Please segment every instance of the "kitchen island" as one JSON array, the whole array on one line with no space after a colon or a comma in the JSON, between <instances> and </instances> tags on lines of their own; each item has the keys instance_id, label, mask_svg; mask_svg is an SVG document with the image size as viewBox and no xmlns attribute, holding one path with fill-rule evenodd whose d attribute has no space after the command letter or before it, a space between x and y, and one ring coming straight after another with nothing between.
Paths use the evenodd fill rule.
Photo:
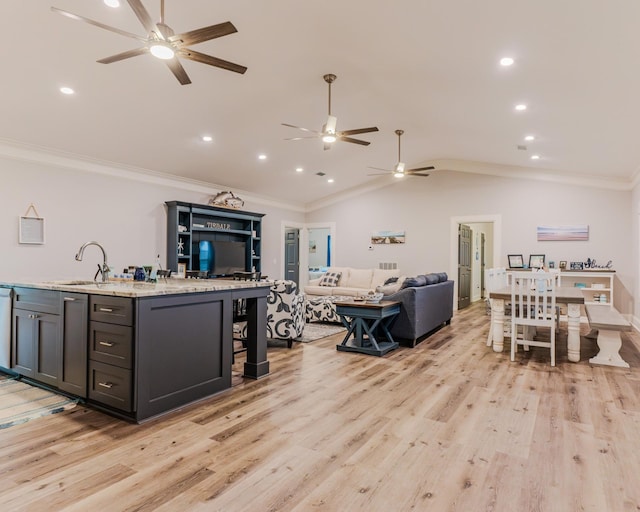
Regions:
<instances>
[{"instance_id":1,"label":"kitchen island","mask_svg":"<svg viewBox=\"0 0 640 512\"><path fill-rule=\"evenodd\" d=\"M141 422L211 396L230 387L233 352L233 302L242 299L246 300L247 330L247 353L243 377L257 379L269 374L269 363L266 356L266 317L269 283L252 281L168 279L158 283L73 281L15 282L0 283L0 287L13 289L12 310L11 371L86 400L88 404L125 419Z\"/></svg>"}]
</instances>

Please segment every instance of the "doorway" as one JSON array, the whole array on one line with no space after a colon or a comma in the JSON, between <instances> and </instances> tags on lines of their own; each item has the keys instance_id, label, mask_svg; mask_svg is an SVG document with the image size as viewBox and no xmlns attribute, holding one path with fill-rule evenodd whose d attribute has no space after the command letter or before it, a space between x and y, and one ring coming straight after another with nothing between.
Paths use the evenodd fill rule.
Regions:
<instances>
[{"instance_id":1,"label":"doorway","mask_svg":"<svg viewBox=\"0 0 640 512\"><path fill-rule=\"evenodd\" d=\"M455 276L454 291L454 308L458 309L459 291L459 283L457 278L459 261L458 234L460 225L469 225L473 231L485 232L484 255L483 261L490 267L500 267L502 222L501 215L488 214L482 215L451 217L450 222L450 249L449 276ZM471 251L472 256L471 285L471 297L472 301L482 296L482 280L481 275L482 271L479 253L481 248L478 244L478 257L476 262L475 234L473 239L474 246ZM477 239L479 244L481 239L479 235Z\"/></svg>"},{"instance_id":2,"label":"doorway","mask_svg":"<svg viewBox=\"0 0 640 512\"><path fill-rule=\"evenodd\" d=\"M302 224L290 221L283 221L281 225L281 235L282 239L281 250L281 259L286 279L289 274L288 270L289 260L293 265L297 257L297 282L300 290L310 281L310 268L325 268L336 261L336 222ZM298 236L294 237L288 234L292 230L297 232ZM295 243L295 249L288 247L288 243ZM315 252L310 251L315 245ZM326 265L320 265L321 260Z\"/></svg>"}]
</instances>

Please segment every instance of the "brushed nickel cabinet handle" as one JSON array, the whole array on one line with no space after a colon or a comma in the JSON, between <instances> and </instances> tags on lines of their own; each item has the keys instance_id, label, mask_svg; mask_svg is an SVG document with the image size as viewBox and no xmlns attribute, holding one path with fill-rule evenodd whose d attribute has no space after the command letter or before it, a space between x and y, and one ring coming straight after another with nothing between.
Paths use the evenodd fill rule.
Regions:
<instances>
[{"instance_id":1,"label":"brushed nickel cabinet handle","mask_svg":"<svg viewBox=\"0 0 640 512\"><path fill-rule=\"evenodd\" d=\"M69 297L64 297L63 300L65 301L69 301L69 302L77 300L75 298Z\"/></svg>"},{"instance_id":2,"label":"brushed nickel cabinet handle","mask_svg":"<svg viewBox=\"0 0 640 512\"><path fill-rule=\"evenodd\" d=\"M103 346L109 347L113 347L114 345L114 343L110 342L100 341L99 344Z\"/></svg>"},{"instance_id":3,"label":"brushed nickel cabinet handle","mask_svg":"<svg viewBox=\"0 0 640 512\"><path fill-rule=\"evenodd\" d=\"M101 307L100 306L99 311L104 312L113 312L113 309L111 308L107 308Z\"/></svg>"},{"instance_id":4,"label":"brushed nickel cabinet handle","mask_svg":"<svg viewBox=\"0 0 640 512\"><path fill-rule=\"evenodd\" d=\"M113 387L113 384L109 382L100 382L99 381L98 386L104 387L110 389Z\"/></svg>"}]
</instances>

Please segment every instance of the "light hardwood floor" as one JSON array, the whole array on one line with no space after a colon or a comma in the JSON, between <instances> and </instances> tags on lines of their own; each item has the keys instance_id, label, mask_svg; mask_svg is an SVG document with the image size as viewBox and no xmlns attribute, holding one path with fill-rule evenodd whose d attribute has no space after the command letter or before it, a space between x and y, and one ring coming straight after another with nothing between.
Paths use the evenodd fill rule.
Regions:
<instances>
[{"instance_id":1,"label":"light hardwood floor","mask_svg":"<svg viewBox=\"0 0 640 512\"><path fill-rule=\"evenodd\" d=\"M577 365L566 360L566 336L560 335L556 368L550 367L547 348L519 354L517 362L509 362L508 342L502 355L485 346L489 321L482 303L455 314L453 322L412 349L402 347L382 358L335 351L340 335L310 343L268 349L273 374L259 381L247 381L207 401L141 426L129 424L84 407L0 431L0 509L10 511L292 511L581 511L640 511L640 335L625 332L622 354L632 369L590 366L586 359L598 351L594 341L583 339L582 360Z\"/></svg>"}]
</instances>

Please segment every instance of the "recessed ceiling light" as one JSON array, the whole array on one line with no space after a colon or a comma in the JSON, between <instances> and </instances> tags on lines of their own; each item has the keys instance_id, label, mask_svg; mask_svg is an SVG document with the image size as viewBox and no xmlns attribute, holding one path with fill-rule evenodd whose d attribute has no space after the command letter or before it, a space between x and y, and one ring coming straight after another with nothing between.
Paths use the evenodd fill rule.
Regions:
<instances>
[{"instance_id":1,"label":"recessed ceiling light","mask_svg":"<svg viewBox=\"0 0 640 512\"><path fill-rule=\"evenodd\" d=\"M533 155L530 157L532 160L536 160L540 159L540 156L539 155Z\"/></svg>"},{"instance_id":2,"label":"recessed ceiling light","mask_svg":"<svg viewBox=\"0 0 640 512\"><path fill-rule=\"evenodd\" d=\"M527 109L527 105L523 104L519 104L515 106L515 110L519 111L523 111Z\"/></svg>"},{"instance_id":3,"label":"recessed ceiling light","mask_svg":"<svg viewBox=\"0 0 640 512\"><path fill-rule=\"evenodd\" d=\"M334 179L332 178L330 178L326 181L329 183L334 183Z\"/></svg>"},{"instance_id":4,"label":"recessed ceiling light","mask_svg":"<svg viewBox=\"0 0 640 512\"><path fill-rule=\"evenodd\" d=\"M510 66L514 63L514 59L510 57L504 57L500 59L500 65L505 66L505 67Z\"/></svg>"},{"instance_id":5,"label":"recessed ceiling light","mask_svg":"<svg viewBox=\"0 0 640 512\"><path fill-rule=\"evenodd\" d=\"M120 4L119 0L103 0L105 5L110 6L108 7L116 8L120 6Z\"/></svg>"},{"instance_id":6,"label":"recessed ceiling light","mask_svg":"<svg viewBox=\"0 0 640 512\"><path fill-rule=\"evenodd\" d=\"M528 135L524 137L524 140L527 141L531 141L535 140L535 137L532 135Z\"/></svg>"},{"instance_id":7,"label":"recessed ceiling light","mask_svg":"<svg viewBox=\"0 0 640 512\"><path fill-rule=\"evenodd\" d=\"M296 172L300 173L303 172L303 168L302 167L298 167L297 169L296 167Z\"/></svg>"},{"instance_id":8,"label":"recessed ceiling light","mask_svg":"<svg viewBox=\"0 0 640 512\"><path fill-rule=\"evenodd\" d=\"M75 92L72 88L68 87L61 87L60 90L60 92L66 95L71 95L75 93Z\"/></svg>"},{"instance_id":9,"label":"recessed ceiling light","mask_svg":"<svg viewBox=\"0 0 640 512\"><path fill-rule=\"evenodd\" d=\"M260 154L259 156L258 154L258 159L261 160L266 160L267 158L268 157L264 154Z\"/></svg>"},{"instance_id":10,"label":"recessed ceiling light","mask_svg":"<svg viewBox=\"0 0 640 512\"><path fill-rule=\"evenodd\" d=\"M208 135L205 135L201 137L204 142L212 142L213 138L212 136Z\"/></svg>"}]
</instances>

